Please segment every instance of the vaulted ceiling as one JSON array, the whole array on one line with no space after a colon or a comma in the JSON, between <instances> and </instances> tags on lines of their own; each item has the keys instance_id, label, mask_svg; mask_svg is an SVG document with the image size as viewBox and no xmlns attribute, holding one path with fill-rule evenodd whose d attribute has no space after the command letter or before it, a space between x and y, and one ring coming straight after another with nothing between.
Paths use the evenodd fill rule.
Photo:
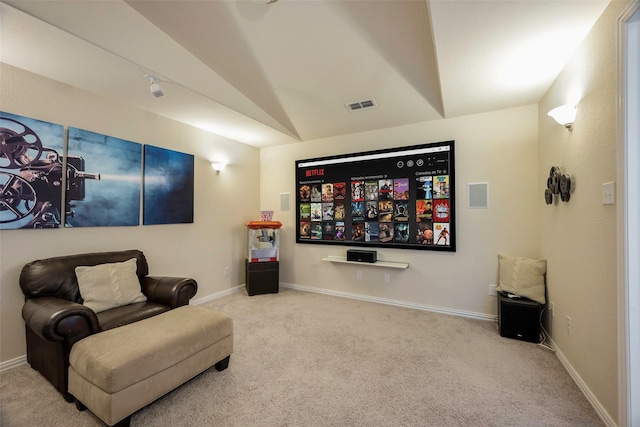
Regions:
<instances>
[{"instance_id":1,"label":"vaulted ceiling","mask_svg":"<svg viewBox=\"0 0 640 427\"><path fill-rule=\"evenodd\" d=\"M38 1L5 0L1 4L0 61L257 147L289 143L533 104L538 102L605 8L610 0L396 0L360 1L280 0L267 4L267 0L207 1L172 0ZM158 78L166 96L155 98L150 92L148 74ZM376 107L351 112L344 105L374 98Z\"/></svg>"}]
</instances>

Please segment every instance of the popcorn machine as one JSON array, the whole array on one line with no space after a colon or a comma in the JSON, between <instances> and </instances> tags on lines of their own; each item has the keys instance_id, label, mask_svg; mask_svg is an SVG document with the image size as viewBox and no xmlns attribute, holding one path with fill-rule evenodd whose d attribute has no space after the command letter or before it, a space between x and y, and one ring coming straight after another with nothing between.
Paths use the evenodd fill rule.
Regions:
<instances>
[{"instance_id":1,"label":"popcorn machine","mask_svg":"<svg viewBox=\"0 0 640 427\"><path fill-rule=\"evenodd\" d=\"M267 216L263 210L261 213L262 221L251 221L247 222L248 232L248 253L246 261L246 288L249 296L258 294L275 293L279 293L279 238L281 222L271 220L271 216L272 212L267 211Z\"/></svg>"}]
</instances>

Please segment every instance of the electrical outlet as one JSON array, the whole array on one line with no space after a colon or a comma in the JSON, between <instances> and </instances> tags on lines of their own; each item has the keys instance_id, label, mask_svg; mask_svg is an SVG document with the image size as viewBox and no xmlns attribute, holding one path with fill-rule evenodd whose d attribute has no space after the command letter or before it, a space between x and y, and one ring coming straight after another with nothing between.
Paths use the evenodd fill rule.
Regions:
<instances>
[{"instance_id":1,"label":"electrical outlet","mask_svg":"<svg viewBox=\"0 0 640 427\"><path fill-rule=\"evenodd\" d=\"M230 274L230 268L229 266L225 266L223 271L223 275L225 276L229 276Z\"/></svg>"},{"instance_id":2,"label":"electrical outlet","mask_svg":"<svg viewBox=\"0 0 640 427\"><path fill-rule=\"evenodd\" d=\"M385 273L384 278L385 283L391 283L391 278L389 273Z\"/></svg>"},{"instance_id":3,"label":"electrical outlet","mask_svg":"<svg viewBox=\"0 0 640 427\"><path fill-rule=\"evenodd\" d=\"M497 285L493 284L489 284L489 296L497 296L497 290L496 292Z\"/></svg>"},{"instance_id":4,"label":"electrical outlet","mask_svg":"<svg viewBox=\"0 0 640 427\"><path fill-rule=\"evenodd\" d=\"M572 334L572 329L571 318L568 316L566 316L567 328L567 332L570 337Z\"/></svg>"},{"instance_id":5,"label":"electrical outlet","mask_svg":"<svg viewBox=\"0 0 640 427\"><path fill-rule=\"evenodd\" d=\"M358 270L356 274L356 278L359 280L363 279L362 278L362 271Z\"/></svg>"},{"instance_id":6,"label":"electrical outlet","mask_svg":"<svg viewBox=\"0 0 640 427\"><path fill-rule=\"evenodd\" d=\"M554 302L550 302L549 309L551 312L552 317L555 317Z\"/></svg>"}]
</instances>

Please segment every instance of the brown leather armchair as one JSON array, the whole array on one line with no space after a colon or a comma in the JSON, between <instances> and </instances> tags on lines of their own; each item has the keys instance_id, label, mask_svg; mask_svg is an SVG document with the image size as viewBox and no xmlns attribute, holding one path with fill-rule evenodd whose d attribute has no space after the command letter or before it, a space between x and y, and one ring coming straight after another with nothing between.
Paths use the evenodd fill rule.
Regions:
<instances>
[{"instance_id":1,"label":"brown leather armchair","mask_svg":"<svg viewBox=\"0 0 640 427\"><path fill-rule=\"evenodd\" d=\"M33 369L38 371L69 401L74 400L67 392L68 378L69 354L72 346L81 339L93 334L148 318L178 307L189 304L189 300L197 293L197 283L192 279L188 278L148 276L148 265L143 253L138 250L94 253L65 256L33 261L23 267L20 277L20 286L26 298L22 313L26 326L27 360ZM148 297L146 302L135 303L96 313L83 305L75 273L75 267L127 261L132 258L137 258L137 275L140 281L142 292Z\"/></svg>"}]
</instances>

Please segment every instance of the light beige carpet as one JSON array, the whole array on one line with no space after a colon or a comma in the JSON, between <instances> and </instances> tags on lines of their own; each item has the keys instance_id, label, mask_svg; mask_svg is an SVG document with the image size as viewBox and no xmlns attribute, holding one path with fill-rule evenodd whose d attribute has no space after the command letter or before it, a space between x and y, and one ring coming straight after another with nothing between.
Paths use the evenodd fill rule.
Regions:
<instances>
[{"instance_id":1,"label":"light beige carpet","mask_svg":"<svg viewBox=\"0 0 640 427\"><path fill-rule=\"evenodd\" d=\"M234 320L235 350L228 369L222 372L211 369L133 415L131 425L137 426L603 426L602 422L554 354L533 344L500 337L495 323L281 288L281 293L248 297L244 291L202 305L230 315ZM42 377L26 364L6 372L1 377L1 425L5 427L35 426L101 426L101 422L88 411L78 412L73 404L66 403Z\"/></svg>"}]
</instances>

